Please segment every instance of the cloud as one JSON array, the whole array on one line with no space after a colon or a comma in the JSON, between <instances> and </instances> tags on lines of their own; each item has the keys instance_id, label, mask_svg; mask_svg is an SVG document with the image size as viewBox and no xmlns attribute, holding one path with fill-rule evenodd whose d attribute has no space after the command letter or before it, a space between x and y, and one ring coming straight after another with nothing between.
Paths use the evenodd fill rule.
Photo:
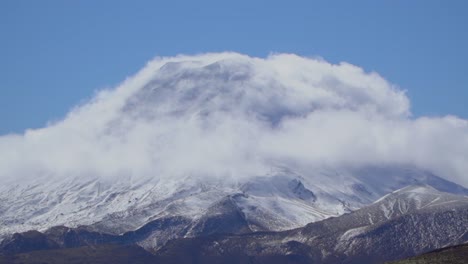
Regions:
<instances>
[{"instance_id":1,"label":"cloud","mask_svg":"<svg viewBox=\"0 0 468 264\"><path fill-rule=\"evenodd\" d=\"M319 166L323 164L335 166L366 166L379 164L402 165L413 165L433 172L452 181L468 186L468 121L452 116L437 118L411 118L410 101L402 90L388 82L376 73L368 73L356 66L346 63L335 65L319 59L306 58L288 54L273 54L266 58L254 58L235 53L215 53L192 56L181 56L155 59L139 72L114 89L101 91L90 101L73 109L64 119L41 129L29 130L20 135L0 136L0 178L19 181L31 177L68 177L97 176L109 179L120 176L172 178L189 175L200 177L247 177L266 173L272 165L291 162Z\"/></svg>"}]
</instances>

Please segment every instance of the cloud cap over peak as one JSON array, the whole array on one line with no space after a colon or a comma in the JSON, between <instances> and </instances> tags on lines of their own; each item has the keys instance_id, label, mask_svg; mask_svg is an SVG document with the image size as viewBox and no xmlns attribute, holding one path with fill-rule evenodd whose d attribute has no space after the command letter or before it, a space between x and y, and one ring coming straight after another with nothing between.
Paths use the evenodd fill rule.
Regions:
<instances>
[{"instance_id":1,"label":"cloud cap over peak","mask_svg":"<svg viewBox=\"0 0 468 264\"><path fill-rule=\"evenodd\" d=\"M379 164L408 164L432 171L455 182L468 185L464 172L468 170L468 121L453 117L411 119L410 114L410 103L405 93L375 73L368 73L356 66L346 63L335 65L320 59L306 58L291 54L273 54L266 58L254 58L236 53L210 53L198 55L156 58L138 73L114 89L99 92L92 100L73 109L63 120L40 129L28 131L22 135L9 135L0 137L0 177L26 178L33 175L52 175L58 177L92 175L109 178L121 175L139 177L176 177L190 175L215 177L219 176L242 177L263 174L274 164L292 162L317 166L324 164L336 166L363 166Z\"/></svg>"}]
</instances>

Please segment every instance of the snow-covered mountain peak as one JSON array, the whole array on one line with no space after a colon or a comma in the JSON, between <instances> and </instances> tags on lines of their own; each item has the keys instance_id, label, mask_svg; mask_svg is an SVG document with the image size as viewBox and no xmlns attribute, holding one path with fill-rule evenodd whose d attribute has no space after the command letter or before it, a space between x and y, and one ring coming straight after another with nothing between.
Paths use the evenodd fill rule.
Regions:
<instances>
[{"instance_id":1,"label":"snow-covered mountain peak","mask_svg":"<svg viewBox=\"0 0 468 264\"><path fill-rule=\"evenodd\" d=\"M392 196L395 197L410 197L408 198L417 197L422 197L443 196L447 196L450 194L448 193L442 192L430 185L421 183L421 184L410 185L394 191L390 194L389 193L388 197Z\"/></svg>"},{"instance_id":2,"label":"snow-covered mountain peak","mask_svg":"<svg viewBox=\"0 0 468 264\"><path fill-rule=\"evenodd\" d=\"M387 100L391 100L403 107L406 99L404 95L393 89L378 76L374 75L358 74L364 84L358 85L354 81L347 80L345 70L352 65L339 65L336 70L322 62L309 59L304 59L293 55L283 54L271 57L266 60L235 54L228 56L219 55L210 58L202 57L186 60L164 61L162 65L155 69L150 79L141 87L128 97L126 102L122 109L126 112L134 112L133 116L158 116L163 115L174 116L197 115L201 117L221 112L233 114L247 114L252 117L274 123L279 121L284 117L304 116L313 111L323 109L344 109L356 111L365 107L372 107L382 114L394 115L393 110L387 108L382 100L381 96L385 94ZM379 82L373 89L366 89L365 85L370 82ZM291 64L286 69L282 63L295 61L299 64ZM322 66L326 68L320 71L316 69Z\"/></svg>"},{"instance_id":3,"label":"snow-covered mountain peak","mask_svg":"<svg viewBox=\"0 0 468 264\"><path fill-rule=\"evenodd\" d=\"M466 196L452 194L439 191L432 187L426 184L422 184L418 185L408 186L395 191L381 198L372 204L370 208L374 208L382 211L387 219L421 210L433 210L441 207L444 209L448 207L455 208L459 206L466 206L468 203L468 197Z\"/></svg>"},{"instance_id":4,"label":"snow-covered mountain peak","mask_svg":"<svg viewBox=\"0 0 468 264\"><path fill-rule=\"evenodd\" d=\"M42 231L54 226L85 227L91 230L119 235L162 223L177 223L178 230L191 230L188 234L269 230L286 230L347 213L369 205L384 195L400 189L368 207L377 212L362 217L364 222L390 218L414 210L455 203L453 198L435 190L467 194L467 189L430 172L443 171L448 179L464 165L464 145L450 141L447 146L433 146L427 142L444 142L448 138L464 143L466 127L448 120L412 120L408 118L409 104L405 94L378 75L345 63L333 65L324 61L287 54L278 54L262 59L231 53L156 59L141 72L114 90L102 91L91 101L73 110L65 119L41 129L27 131L24 135L0 137L0 179L11 179L0 186L0 236L33 229ZM455 132L453 137L448 137L432 126ZM440 151L438 160L427 154ZM403 188L413 184L428 184L424 186Z\"/></svg>"},{"instance_id":5,"label":"snow-covered mountain peak","mask_svg":"<svg viewBox=\"0 0 468 264\"><path fill-rule=\"evenodd\" d=\"M434 197L439 197L440 199L451 200L451 199L458 200L465 198L468 199L468 196L450 194L452 193L442 192L431 186L427 184L418 184L416 185L412 185L404 187L400 189L396 190L389 194L384 196L375 202L373 203L379 203L386 200L395 199L402 199L411 200L415 199L424 200L430 199Z\"/></svg>"}]
</instances>

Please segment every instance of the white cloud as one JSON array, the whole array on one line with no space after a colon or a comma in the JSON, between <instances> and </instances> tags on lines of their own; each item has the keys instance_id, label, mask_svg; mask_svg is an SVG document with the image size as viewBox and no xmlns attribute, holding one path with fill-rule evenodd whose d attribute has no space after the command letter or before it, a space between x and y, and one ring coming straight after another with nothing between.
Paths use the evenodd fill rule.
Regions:
<instances>
[{"instance_id":1,"label":"white cloud","mask_svg":"<svg viewBox=\"0 0 468 264\"><path fill-rule=\"evenodd\" d=\"M377 164L408 164L432 171L448 179L468 186L468 121L453 117L411 119L410 105L405 93L375 73L366 73L361 68L345 63L334 65L322 60L306 58L288 54L276 54L264 59L250 57L234 53L220 53L155 59L136 75L114 89L100 92L93 100L72 110L64 120L40 129L27 131L21 135L8 135L0 137L0 178L25 179L39 175L62 177L93 175L110 178L122 175L161 177L177 177L181 175L240 177L264 173L273 163L293 161L308 164L325 164L337 166L363 166Z\"/></svg>"}]
</instances>

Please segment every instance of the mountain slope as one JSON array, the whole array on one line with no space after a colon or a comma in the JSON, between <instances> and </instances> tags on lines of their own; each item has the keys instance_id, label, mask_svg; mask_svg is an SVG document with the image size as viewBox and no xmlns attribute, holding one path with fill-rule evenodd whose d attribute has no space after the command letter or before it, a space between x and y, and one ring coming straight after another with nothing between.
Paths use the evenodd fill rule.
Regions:
<instances>
[{"instance_id":1,"label":"mountain slope","mask_svg":"<svg viewBox=\"0 0 468 264\"><path fill-rule=\"evenodd\" d=\"M171 241L158 251L159 255L176 257L181 252L196 250L200 255L225 257L234 256L251 256L294 255L306 257L310 261L314 263L380 263L415 255L448 245L459 244L468 241L468 197L443 193L426 186L414 186L401 189L385 197L376 203L352 213L310 224L302 228L288 231L272 233L271 232L250 234L237 236L233 235L228 236L222 235L189 239L179 239ZM394 209L394 213L389 214L390 209Z\"/></svg>"},{"instance_id":2,"label":"mountain slope","mask_svg":"<svg viewBox=\"0 0 468 264\"><path fill-rule=\"evenodd\" d=\"M319 170L302 173L283 168L279 169L270 175L253 177L237 182L216 180L202 181L189 177L182 181L123 178L117 181L109 182L91 178L55 181L54 183L44 182L40 178L27 184L5 185L0 186L0 225L0 240L12 233L33 230L43 231L51 227L65 225L69 227L87 226L94 231L117 235L136 230L155 220L176 217L186 218L190 222L194 221L203 222L202 218L206 218L216 206L231 197L228 205L238 211L240 221L244 221L244 230L260 231L265 230L277 231L300 227L306 224L342 214L361 207L374 201L386 193L381 192L403 187L407 182L430 184L435 188L446 189L448 185L454 193L467 193L465 189L435 176L415 169L402 168L398 170L391 168L374 169L371 173L352 174L348 171L326 170ZM370 180L362 181L364 177L374 179L376 172L387 177L385 181L375 184ZM399 210L388 209L390 214ZM232 232L226 229L222 232ZM337 186L336 181L342 182ZM401 180L403 174L405 181Z\"/></svg>"},{"instance_id":3,"label":"mountain slope","mask_svg":"<svg viewBox=\"0 0 468 264\"><path fill-rule=\"evenodd\" d=\"M455 117L433 118L411 118L409 101L404 92L377 75L346 63L334 65L319 59L305 58L290 54L275 54L265 58L255 58L235 53L209 54L156 59L135 76L116 88L99 92L93 99L75 108L63 119L39 129L28 130L20 135L0 136L0 241L11 241L13 234L34 230L42 232L61 246L100 243L137 243L147 249L156 250L172 239L225 233L244 234L253 231L283 231L345 214L373 203L384 195L409 185L425 184L439 190L456 194L468 194L466 189L445 179L465 184L465 177L468 122ZM380 204L377 211L355 216L356 228L378 224L429 205L424 201L402 202L398 200L388 204Z\"/></svg>"},{"instance_id":4,"label":"mountain slope","mask_svg":"<svg viewBox=\"0 0 468 264\"><path fill-rule=\"evenodd\" d=\"M89 263L98 264L111 263L120 264L133 263L137 264L160 263L157 258L140 247L136 246L99 245L95 246L90 246L74 248L58 249L39 251L34 251L20 254L4 256L0 255L0 263L9 264L37 264L41 263L56 264L68 263L73 264Z\"/></svg>"},{"instance_id":5,"label":"mountain slope","mask_svg":"<svg viewBox=\"0 0 468 264\"><path fill-rule=\"evenodd\" d=\"M412 256L445 246L468 242L468 197L440 192L427 185L418 185L403 188L387 195L372 204L351 213L308 224L304 227L280 232L249 232L246 219L240 212L234 201L235 197L228 197L208 210L207 214L195 221L184 218L168 218L164 221L156 220L137 230L120 235L115 235L98 233L83 228L71 229L63 227L55 227L43 233L31 232L16 235L3 241L0 245L0 253L16 254L33 250L46 250L106 244L127 245L138 243L155 252L158 258L168 263L242 263L246 261L257 263L272 263L284 261L291 263L378 263ZM27 245L35 245L36 241L49 241L46 247L38 248ZM224 234L233 232L245 234L232 235Z\"/></svg>"},{"instance_id":6,"label":"mountain slope","mask_svg":"<svg viewBox=\"0 0 468 264\"><path fill-rule=\"evenodd\" d=\"M394 264L443 264L447 263L454 264L466 264L468 257L468 244L461 245L453 246L440 249L414 257L408 259L392 262L390 263Z\"/></svg>"}]
</instances>

